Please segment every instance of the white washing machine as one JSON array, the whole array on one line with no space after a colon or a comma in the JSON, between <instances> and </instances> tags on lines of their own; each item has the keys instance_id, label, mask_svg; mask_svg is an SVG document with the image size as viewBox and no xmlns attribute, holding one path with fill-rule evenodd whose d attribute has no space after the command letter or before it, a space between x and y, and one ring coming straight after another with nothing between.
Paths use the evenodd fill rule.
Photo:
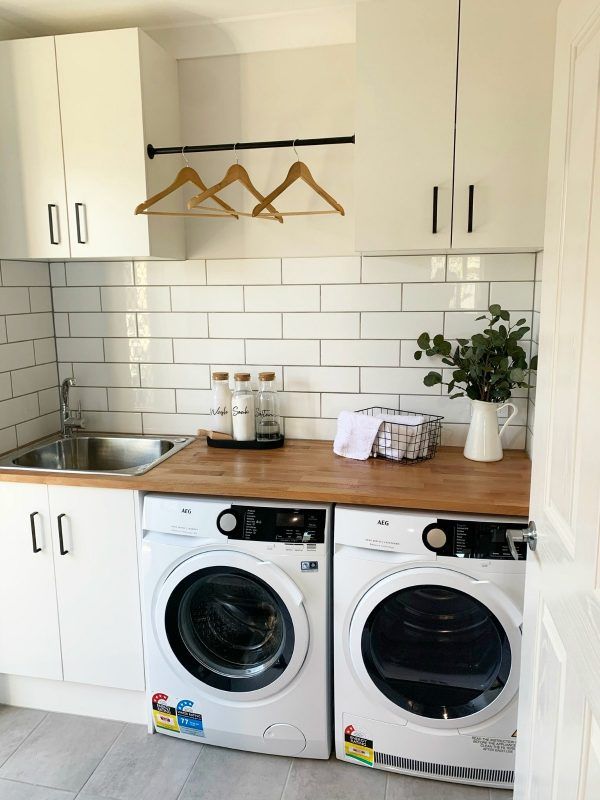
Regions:
<instances>
[{"instance_id":1,"label":"white washing machine","mask_svg":"<svg viewBox=\"0 0 600 800\"><path fill-rule=\"evenodd\" d=\"M521 519L483 517L340 507L335 509L334 588L334 690L336 755L340 759L373 767L442 780L505 788L513 785L526 544L511 542L516 561L507 542L507 530L517 540L528 523Z\"/></svg>"},{"instance_id":2,"label":"white washing machine","mask_svg":"<svg viewBox=\"0 0 600 800\"><path fill-rule=\"evenodd\" d=\"M330 507L326 505L301 506L293 503L213 499L167 495L148 495L144 498L141 565L143 594L143 619L150 729L171 736L225 747L290 756L326 758L330 755L329 605Z\"/></svg>"}]
</instances>

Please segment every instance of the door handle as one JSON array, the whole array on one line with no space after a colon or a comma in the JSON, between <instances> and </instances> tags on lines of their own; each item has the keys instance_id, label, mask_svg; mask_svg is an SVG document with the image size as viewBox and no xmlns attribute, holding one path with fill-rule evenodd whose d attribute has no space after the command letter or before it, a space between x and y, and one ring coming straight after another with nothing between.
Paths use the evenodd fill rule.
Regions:
<instances>
[{"instance_id":1,"label":"door handle","mask_svg":"<svg viewBox=\"0 0 600 800\"><path fill-rule=\"evenodd\" d=\"M85 239L83 238L82 231L82 226L81 209L85 209L85 205L82 203L75 203L76 228L77 240L78 243L85 244L87 243L87 234Z\"/></svg>"},{"instance_id":2,"label":"door handle","mask_svg":"<svg viewBox=\"0 0 600 800\"><path fill-rule=\"evenodd\" d=\"M472 183L470 186L469 184L468 205L468 223L467 232L472 234L473 230L474 203L474 191L475 187Z\"/></svg>"},{"instance_id":3,"label":"door handle","mask_svg":"<svg viewBox=\"0 0 600 800\"><path fill-rule=\"evenodd\" d=\"M42 548L37 545L36 533L35 522L35 518L39 513L36 511L30 514L30 524L31 530L32 544L33 554L38 553L42 551Z\"/></svg>"},{"instance_id":4,"label":"door handle","mask_svg":"<svg viewBox=\"0 0 600 800\"><path fill-rule=\"evenodd\" d=\"M69 553L69 550L65 549L64 546L62 520L66 515L65 513L61 513L57 518L58 530L60 555L65 555Z\"/></svg>"},{"instance_id":5,"label":"door handle","mask_svg":"<svg viewBox=\"0 0 600 800\"><path fill-rule=\"evenodd\" d=\"M512 556L516 560L518 560L518 553L515 546L515 542L526 542L529 548L533 553L536 550L538 537L534 521L530 521L526 529L506 529L506 535L507 543Z\"/></svg>"},{"instance_id":6,"label":"door handle","mask_svg":"<svg viewBox=\"0 0 600 800\"><path fill-rule=\"evenodd\" d=\"M48 204L48 215L50 238L50 243L57 246L60 242L60 238L55 238L55 234L54 215L56 212L56 230L59 236L58 213L58 208L56 204Z\"/></svg>"},{"instance_id":7,"label":"door handle","mask_svg":"<svg viewBox=\"0 0 600 800\"><path fill-rule=\"evenodd\" d=\"M432 233L437 234L438 202L439 187L434 185L433 190L432 218Z\"/></svg>"}]
</instances>

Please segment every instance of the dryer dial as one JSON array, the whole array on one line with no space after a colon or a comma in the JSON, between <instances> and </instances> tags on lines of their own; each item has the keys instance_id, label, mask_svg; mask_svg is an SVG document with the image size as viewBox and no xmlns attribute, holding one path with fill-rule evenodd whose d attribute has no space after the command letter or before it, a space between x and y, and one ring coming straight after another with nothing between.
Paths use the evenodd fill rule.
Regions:
<instances>
[{"instance_id":1,"label":"dryer dial","mask_svg":"<svg viewBox=\"0 0 600 800\"><path fill-rule=\"evenodd\" d=\"M447 539L447 535L445 531L438 527L433 527L425 532L425 537L426 543L431 549L436 550L441 549L446 545Z\"/></svg>"},{"instance_id":2,"label":"dryer dial","mask_svg":"<svg viewBox=\"0 0 600 800\"><path fill-rule=\"evenodd\" d=\"M235 531L238 523L236 515L231 510L227 510L220 513L217 519L217 527L220 532L227 535Z\"/></svg>"}]
</instances>

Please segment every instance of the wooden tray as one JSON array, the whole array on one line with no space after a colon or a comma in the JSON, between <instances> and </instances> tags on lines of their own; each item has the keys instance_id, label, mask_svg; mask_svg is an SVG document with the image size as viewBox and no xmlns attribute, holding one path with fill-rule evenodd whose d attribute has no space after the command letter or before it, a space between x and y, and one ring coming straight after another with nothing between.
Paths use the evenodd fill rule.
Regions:
<instances>
[{"instance_id":1,"label":"wooden tray","mask_svg":"<svg viewBox=\"0 0 600 800\"><path fill-rule=\"evenodd\" d=\"M265 450L279 448L284 445L285 438L282 434L281 438L265 441L243 441L224 439L215 439L207 437L207 443L209 447L228 449L248 449Z\"/></svg>"}]
</instances>

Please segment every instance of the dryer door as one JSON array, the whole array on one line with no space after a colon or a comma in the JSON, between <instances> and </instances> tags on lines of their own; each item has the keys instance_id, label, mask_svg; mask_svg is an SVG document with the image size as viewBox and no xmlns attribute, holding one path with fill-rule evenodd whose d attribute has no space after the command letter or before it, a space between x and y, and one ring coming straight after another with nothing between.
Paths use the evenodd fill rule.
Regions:
<instances>
[{"instance_id":1,"label":"dryer door","mask_svg":"<svg viewBox=\"0 0 600 800\"><path fill-rule=\"evenodd\" d=\"M349 628L349 654L352 665L363 685L369 688L378 703L384 702L407 720L431 727L446 728L462 728L480 723L497 713L515 696L517 690L521 643L520 616L512 601L495 585L445 568L424 567L403 570L386 577L369 589L357 605Z\"/></svg>"},{"instance_id":2,"label":"dryer door","mask_svg":"<svg viewBox=\"0 0 600 800\"><path fill-rule=\"evenodd\" d=\"M160 589L154 608L154 627L163 653L171 665L188 680L191 676L200 682L204 689L220 695L224 693L252 693L252 698L267 695L280 690L292 680L304 662L309 645L309 628L302 595L295 583L278 567L247 554L229 550L213 550L193 555L173 570Z\"/></svg>"}]
</instances>

